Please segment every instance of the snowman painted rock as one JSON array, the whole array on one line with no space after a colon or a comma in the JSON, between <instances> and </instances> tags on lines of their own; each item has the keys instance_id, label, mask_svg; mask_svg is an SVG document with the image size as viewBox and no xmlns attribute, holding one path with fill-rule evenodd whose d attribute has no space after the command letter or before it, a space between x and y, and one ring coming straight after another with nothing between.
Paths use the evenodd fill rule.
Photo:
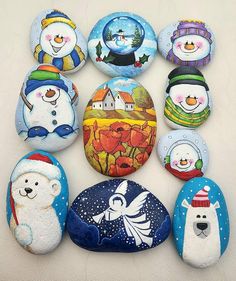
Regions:
<instances>
[{"instance_id":1,"label":"snowman painted rock","mask_svg":"<svg viewBox=\"0 0 236 281\"><path fill-rule=\"evenodd\" d=\"M105 175L115 177L121 177L132 173L142 167L149 158L154 146L156 137L156 115L152 99L147 90L140 84L133 79L122 77L116 77L104 83L96 89L85 110L83 123L84 145L85 153L88 161L95 170Z\"/></svg>"},{"instance_id":2,"label":"snowman painted rock","mask_svg":"<svg viewBox=\"0 0 236 281\"><path fill-rule=\"evenodd\" d=\"M207 169L208 163L208 149L206 144L202 137L193 130L174 130L160 138L157 149L158 155L163 166L172 174L179 179L187 181L195 177L202 177Z\"/></svg>"},{"instance_id":3,"label":"snowman painted rock","mask_svg":"<svg viewBox=\"0 0 236 281\"><path fill-rule=\"evenodd\" d=\"M88 41L88 48L90 57L97 68L106 74L113 77L118 76L134 77L138 75L148 68L155 56L157 51L157 39L154 31L148 22L139 16L132 13L122 12L118 12L110 14L98 21L90 33Z\"/></svg>"},{"instance_id":4,"label":"snowman painted rock","mask_svg":"<svg viewBox=\"0 0 236 281\"><path fill-rule=\"evenodd\" d=\"M64 231L68 205L68 189L66 176L62 167L54 157L48 153L38 150L30 153L23 157L16 165L11 175L10 182L8 186L7 201L7 220L14 237L21 246L28 251L34 254L45 254L50 252L58 246L61 240Z\"/></svg>"},{"instance_id":5,"label":"snowman painted rock","mask_svg":"<svg viewBox=\"0 0 236 281\"><path fill-rule=\"evenodd\" d=\"M215 39L212 32L208 26L204 22L196 20L181 20L170 25L166 27L160 32L158 40L158 47L161 54L164 58L173 63L178 65L189 66L202 67L206 65L211 61L212 57L215 47Z\"/></svg>"},{"instance_id":6,"label":"snowman painted rock","mask_svg":"<svg viewBox=\"0 0 236 281\"><path fill-rule=\"evenodd\" d=\"M164 206L153 194L143 187L135 182L123 179L112 179L114 180L105 181L88 188L78 195L74 201L68 213L67 225L67 229L73 242L79 246L88 250L104 252L136 252L155 247L164 241L169 236L171 225L169 214Z\"/></svg>"},{"instance_id":7,"label":"snowman painted rock","mask_svg":"<svg viewBox=\"0 0 236 281\"><path fill-rule=\"evenodd\" d=\"M65 14L57 10L49 9L39 14L34 21L31 28L31 33L30 38L32 51L35 58L39 63L44 63L51 64L57 67L60 71L67 72L74 72L78 70L84 66L87 56L87 44L85 39L74 22Z\"/></svg>"},{"instance_id":8,"label":"snowman painted rock","mask_svg":"<svg viewBox=\"0 0 236 281\"><path fill-rule=\"evenodd\" d=\"M226 249L228 244L230 231L229 226L229 218L227 210L227 206L222 192L218 185L208 178L194 178L185 184L179 194L175 205L173 221L173 232L177 250L179 254L185 262L194 267L200 268L204 268L214 264L217 262Z\"/></svg>"},{"instance_id":9,"label":"snowman painted rock","mask_svg":"<svg viewBox=\"0 0 236 281\"><path fill-rule=\"evenodd\" d=\"M52 152L61 150L67 147L74 142L78 134L78 120L77 113L78 93L74 84L67 78L63 76L55 66L43 64L35 67L28 73L22 87L16 111L16 125L17 133L28 143L34 148Z\"/></svg>"},{"instance_id":10,"label":"snowman painted rock","mask_svg":"<svg viewBox=\"0 0 236 281\"><path fill-rule=\"evenodd\" d=\"M208 118L211 112L212 107L212 103L211 98L209 94L209 89L204 77L200 71L194 67L188 66L181 66L171 71L168 77L168 85L166 90L165 105L164 112L165 120L170 127L174 129L185 128L194 129L198 127L204 123Z\"/></svg>"}]
</instances>

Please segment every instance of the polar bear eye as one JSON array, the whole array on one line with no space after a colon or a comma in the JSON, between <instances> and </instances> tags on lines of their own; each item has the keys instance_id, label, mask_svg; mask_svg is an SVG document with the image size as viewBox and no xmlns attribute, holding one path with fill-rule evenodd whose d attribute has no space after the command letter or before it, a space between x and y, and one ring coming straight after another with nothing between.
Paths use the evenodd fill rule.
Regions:
<instances>
[{"instance_id":1,"label":"polar bear eye","mask_svg":"<svg viewBox=\"0 0 236 281\"><path fill-rule=\"evenodd\" d=\"M35 182L36 187L38 184L38 182Z\"/></svg>"},{"instance_id":2,"label":"polar bear eye","mask_svg":"<svg viewBox=\"0 0 236 281\"><path fill-rule=\"evenodd\" d=\"M25 179L25 183L28 183L28 179Z\"/></svg>"},{"instance_id":3,"label":"polar bear eye","mask_svg":"<svg viewBox=\"0 0 236 281\"><path fill-rule=\"evenodd\" d=\"M204 218L206 218L206 215L201 216Z\"/></svg>"},{"instance_id":4,"label":"polar bear eye","mask_svg":"<svg viewBox=\"0 0 236 281\"><path fill-rule=\"evenodd\" d=\"M195 217L199 218L202 216L198 215Z\"/></svg>"}]
</instances>

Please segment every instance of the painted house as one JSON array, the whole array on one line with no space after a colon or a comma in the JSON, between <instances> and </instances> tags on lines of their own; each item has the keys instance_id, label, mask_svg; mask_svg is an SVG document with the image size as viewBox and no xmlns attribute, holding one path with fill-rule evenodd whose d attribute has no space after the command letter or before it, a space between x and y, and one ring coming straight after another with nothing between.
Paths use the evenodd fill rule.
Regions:
<instances>
[{"instance_id":1,"label":"painted house","mask_svg":"<svg viewBox=\"0 0 236 281\"><path fill-rule=\"evenodd\" d=\"M132 97L129 93L125 92L123 92L119 91L115 98L115 109L121 109L126 111L130 111L134 110L134 105L135 105L134 101Z\"/></svg>"},{"instance_id":2,"label":"painted house","mask_svg":"<svg viewBox=\"0 0 236 281\"><path fill-rule=\"evenodd\" d=\"M104 88L97 90L95 94L92 99L92 109L109 110L115 110L115 100L110 89L106 84L104 87Z\"/></svg>"}]
</instances>

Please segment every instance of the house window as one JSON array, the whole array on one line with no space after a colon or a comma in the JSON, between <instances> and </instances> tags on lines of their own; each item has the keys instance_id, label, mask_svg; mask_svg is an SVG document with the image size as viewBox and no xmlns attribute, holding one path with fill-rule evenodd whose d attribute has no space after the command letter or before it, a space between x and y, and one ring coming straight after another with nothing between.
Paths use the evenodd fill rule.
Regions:
<instances>
[{"instance_id":1,"label":"house window","mask_svg":"<svg viewBox=\"0 0 236 281\"><path fill-rule=\"evenodd\" d=\"M133 105L131 105L131 108L133 108Z\"/></svg>"},{"instance_id":2,"label":"house window","mask_svg":"<svg viewBox=\"0 0 236 281\"><path fill-rule=\"evenodd\" d=\"M119 99L119 95L118 94L117 99Z\"/></svg>"},{"instance_id":3,"label":"house window","mask_svg":"<svg viewBox=\"0 0 236 281\"><path fill-rule=\"evenodd\" d=\"M107 107L107 103L105 103L105 107Z\"/></svg>"},{"instance_id":4,"label":"house window","mask_svg":"<svg viewBox=\"0 0 236 281\"><path fill-rule=\"evenodd\" d=\"M95 104L93 104L93 108L95 108Z\"/></svg>"},{"instance_id":5,"label":"house window","mask_svg":"<svg viewBox=\"0 0 236 281\"><path fill-rule=\"evenodd\" d=\"M111 106L113 106L113 103L111 103Z\"/></svg>"},{"instance_id":6,"label":"house window","mask_svg":"<svg viewBox=\"0 0 236 281\"><path fill-rule=\"evenodd\" d=\"M126 105L126 108L128 108L128 105Z\"/></svg>"},{"instance_id":7,"label":"house window","mask_svg":"<svg viewBox=\"0 0 236 281\"><path fill-rule=\"evenodd\" d=\"M101 107L101 103L99 106Z\"/></svg>"}]
</instances>

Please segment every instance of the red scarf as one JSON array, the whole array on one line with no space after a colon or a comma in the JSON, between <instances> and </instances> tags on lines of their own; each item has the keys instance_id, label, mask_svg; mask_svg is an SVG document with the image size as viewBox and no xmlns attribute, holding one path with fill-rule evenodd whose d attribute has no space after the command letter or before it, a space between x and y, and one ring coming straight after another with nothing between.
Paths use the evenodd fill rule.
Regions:
<instances>
[{"instance_id":1,"label":"red scarf","mask_svg":"<svg viewBox=\"0 0 236 281\"><path fill-rule=\"evenodd\" d=\"M195 177L199 177L203 176L203 174L201 170L195 169L190 171L184 172L186 171L181 171L181 172L176 170L171 167L169 163L168 162L165 166L166 169L172 174L178 178L183 180L187 181Z\"/></svg>"},{"instance_id":2,"label":"red scarf","mask_svg":"<svg viewBox=\"0 0 236 281\"><path fill-rule=\"evenodd\" d=\"M16 225L19 225L19 223L16 215L15 206L14 200L12 196L12 184L10 181L10 204L12 212L12 214L14 218Z\"/></svg>"}]
</instances>

